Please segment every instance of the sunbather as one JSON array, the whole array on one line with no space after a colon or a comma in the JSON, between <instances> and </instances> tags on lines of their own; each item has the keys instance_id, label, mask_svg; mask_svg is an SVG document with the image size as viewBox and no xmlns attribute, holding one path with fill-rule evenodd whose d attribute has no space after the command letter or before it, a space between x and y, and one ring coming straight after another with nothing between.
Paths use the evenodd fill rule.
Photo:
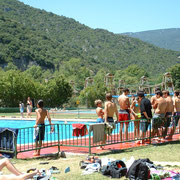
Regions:
<instances>
[{"instance_id":1,"label":"sunbather","mask_svg":"<svg viewBox=\"0 0 180 180\"><path fill-rule=\"evenodd\" d=\"M30 178L34 178L32 177L36 175L41 173L39 173L39 170L35 170L34 172L30 173L23 173L21 172L17 169L16 168L10 161L9 159L5 158L1 160L0 161L0 170L1 170L5 167L13 174L11 175L0 175L0 180L25 180Z\"/></svg>"}]
</instances>

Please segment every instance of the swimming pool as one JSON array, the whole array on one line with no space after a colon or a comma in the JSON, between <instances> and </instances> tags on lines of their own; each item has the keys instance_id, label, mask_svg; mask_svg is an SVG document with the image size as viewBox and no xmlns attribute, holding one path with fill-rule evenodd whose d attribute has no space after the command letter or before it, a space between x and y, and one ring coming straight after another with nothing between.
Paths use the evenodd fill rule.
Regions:
<instances>
[{"instance_id":1,"label":"swimming pool","mask_svg":"<svg viewBox=\"0 0 180 180\"><path fill-rule=\"evenodd\" d=\"M17 142L17 144L29 144L34 142L34 130L33 126L35 125L35 120L25 120L27 119L19 120L11 120L5 119L7 120L0 120L0 127L15 128L20 129L18 133ZM89 129L89 124L93 124L96 122L81 122L75 121L77 122L71 121L66 121L68 122L62 121L52 121L53 124L55 124L55 129L53 133L51 133L51 131L50 126L47 126L46 127L45 133L45 137L44 141L57 141L59 135L60 140L68 140L72 139L74 140L78 137L73 136L73 129L72 124L79 123L88 125L87 126L88 131ZM134 124L135 123L131 122L129 124L128 132L133 132L134 130ZM118 133L120 128L120 123L116 124L116 129L113 130L112 134L116 134ZM45 121L45 124L48 125L49 124L48 121ZM58 127L57 129L59 123L59 134L58 132ZM82 138L90 136L88 135L84 136ZM91 136L93 136L93 133L91 133ZM124 128L123 131L124 133Z\"/></svg>"},{"instance_id":2,"label":"swimming pool","mask_svg":"<svg viewBox=\"0 0 180 180\"><path fill-rule=\"evenodd\" d=\"M33 143L34 141L34 130L33 126L35 125L35 120L25 120L27 119L19 120L13 120L8 119L4 120L0 120L0 127L7 128L14 128L21 129L18 131L17 144L26 144ZM61 121L52 121L53 124L55 124L54 128L55 128L53 133L51 133L51 131L50 126L46 126L45 134L45 138L44 141L49 141L49 137L51 141L55 141L58 139L58 135L57 124L61 125L60 126L59 132L59 136L61 140L70 139L74 138L72 134L73 131L72 124L79 123L88 125L96 122L83 122ZM48 121L45 121L45 125L49 125Z\"/></svg>"}]
</instances>

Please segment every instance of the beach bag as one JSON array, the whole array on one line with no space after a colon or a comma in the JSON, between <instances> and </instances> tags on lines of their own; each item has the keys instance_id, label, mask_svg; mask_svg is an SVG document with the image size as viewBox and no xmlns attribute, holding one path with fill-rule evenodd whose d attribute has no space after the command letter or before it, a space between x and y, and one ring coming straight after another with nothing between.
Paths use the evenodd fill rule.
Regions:
<instances>
[{"instance_id":1,"label":"beach bag","mask_svg":"<svg viewBox=\"0 0 180 180\"><path fill-rule=\"evenodd\" d=\"M113 178L121 178L121 177L126 175L127 171L127 170L126 166L124 162L120 160L115 160L117 161L112 161L109 165L103 166L101 169L102 174L107 176L111 176Z\"/></svg>"},{"instance_id":2,"label":"beach bag","mask_svg":"<svg viewBox=\"0 0 180 180\"><path fill-rule=\"evenodd\" d=\"M138 159L140 160L135 160L131 166L130 167L126 176L127 177L131 180L146 180L150 179L150 170L148 166L149 163L149 165L154 163L152 162L148 159Z\"/></svg>"}]
</instances>

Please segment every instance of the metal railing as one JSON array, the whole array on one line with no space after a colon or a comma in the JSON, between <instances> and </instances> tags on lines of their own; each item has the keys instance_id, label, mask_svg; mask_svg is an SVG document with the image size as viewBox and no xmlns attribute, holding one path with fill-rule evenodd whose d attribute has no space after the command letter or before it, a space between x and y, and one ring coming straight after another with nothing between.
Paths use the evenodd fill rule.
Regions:
<instances>
[{"instance_id":1,"label":"metal railing","mask_svg":"<svg viewBox=\"0 0 180 180\"><path fill-rule=\"evenodd\" d=\"M107 125L104 124L106 134L103 140L99 142L95 142L93 137L95 136L95 131L91 130L91 126L98 125L95 123L88 124L88 123L79 124L81 126L81 130L77 128L78 124L73 124L65 123L57 124L53 125L55 130L52 133L50 125L45 125L44 134L44 138L40 136L42 136L41 132L36 133L36 136L39 135L39 141L42 140L42 144L38 147L34 137L35 131L35 127L22 128L18 128L18 136L13 136L13 146L10 147L8 144L10 140L12 144L12 138L9 137L13 135L9 131L2 135L0 133L0 152L9 152L14 153L17 158L17 153L23 152L41 149L55 146L58 147L58 152L60 152L60 146L69 146L74 147L87 148L90 154L93 147L103 146L122 143L135 141L140 140L149 140L149 143L157 137L163 138L169 136L176 134L180 134L180 127L179 116L175 117L163 118L158 118L149 120L143 120L141 119L118 122L112 130L107 130ZM5 139L1 138L5 136Z\"/></svg>"}]
</instances>

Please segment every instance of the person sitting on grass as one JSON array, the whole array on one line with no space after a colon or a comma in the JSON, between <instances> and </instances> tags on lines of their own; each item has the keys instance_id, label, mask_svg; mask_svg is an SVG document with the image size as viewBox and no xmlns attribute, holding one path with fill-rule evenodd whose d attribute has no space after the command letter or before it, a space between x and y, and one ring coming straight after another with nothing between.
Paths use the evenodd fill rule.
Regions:
<instances>
[{"instance_id":1,"label":"person sitting on grass","mask_svg":"<svg viewBox=\"0 0 180 180\"><path fill-rule=\"evenodd\" d=\"M41 175L40 174L39 170L35 170L34 172L28 173L23 173L21 172L17 169L16 168L10 161L9 159L5 158L1 160L0 161L0 170L1 170L5 167L13 174L9 175L0 175L0 180L25 180L31 178L33 178L33 176L37 175Z\"/></svg>"},{"instance_id":2,"label":"person sitting on grass","mask_svg":"<svg viewBox=\"0 0 180 180\"><path fill-rule=\"evenodd\" d=\"M33 156L39 156L40 154L40 152L42 144L42 140L44 140L45 132L45 119L47 116L50 125L53 125L51 122L51 119L49 113L46 109L43 108L44 105L43 100L39 100L37 104L36 115L36 124L34 125L35 129L34 133L35 139L35 143L36 149L34 153L33 152ZM55 131L54 130L54 127L52 126L51 127L51 132ZM39 149L37 149L38 147Z\"/></svg>"}]
</instances>

